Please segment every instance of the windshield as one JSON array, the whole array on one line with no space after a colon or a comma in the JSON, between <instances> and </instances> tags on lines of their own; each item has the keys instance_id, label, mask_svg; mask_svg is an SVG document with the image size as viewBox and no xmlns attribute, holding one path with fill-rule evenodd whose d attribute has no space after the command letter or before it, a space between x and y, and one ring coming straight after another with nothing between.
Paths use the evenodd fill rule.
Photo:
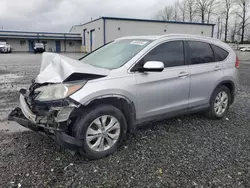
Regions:
<instances>
[{"instance_id":1,"label":"windshield","mask_svg":"<svg viewBox=\"0 0 250 188\"><path fill-rule=\"evenodd\" d=\"M85 57L81 60L85 63L98 67L110 69L114 69L118 68L122 66L126 63L139 52L149 44L153 41L149 40L145 40L127 39L125 40L118 40L104 46Z\"/></svg>"},{"instance_id":2,"label":"windshield","mask_svg":"<svg viewBox=\"0 0 250 188\"><path fill-rule=\"evenodd\" d=\"M43 43L36 43L35 46L38 47L43 47Z\"/></svg>"}]
</instances>

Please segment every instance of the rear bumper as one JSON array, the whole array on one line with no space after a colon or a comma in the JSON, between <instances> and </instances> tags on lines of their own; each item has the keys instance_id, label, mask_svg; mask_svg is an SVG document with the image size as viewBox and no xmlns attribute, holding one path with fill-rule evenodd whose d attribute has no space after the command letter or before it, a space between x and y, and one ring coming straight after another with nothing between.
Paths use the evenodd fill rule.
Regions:
<instances>
[{"instance_id":1,"label":"rear bumper","mask_svg":"<svg viewBox=\"0 0 250 188\"><path fill-rule=\"evenodd\" d=\"M34 131L42 134L43 136L44 134L44 133L49 137L51 138L59 144L62 148L71 150L75 151L79 151L79 149L83 147L83 140L79 139L76 138L71 136L65 132L52 130L43 126L34 123L26 118L20 108L16 108L9 114L8 119L8 120L16 122L24 127Z\"/></svg>"}]
</instances>

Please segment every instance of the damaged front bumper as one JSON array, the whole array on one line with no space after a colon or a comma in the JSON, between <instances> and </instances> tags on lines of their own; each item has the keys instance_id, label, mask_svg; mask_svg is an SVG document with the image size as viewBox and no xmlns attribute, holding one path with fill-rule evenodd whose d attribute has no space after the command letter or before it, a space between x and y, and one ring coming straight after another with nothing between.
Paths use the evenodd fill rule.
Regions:
<instances>
[{"instance_id":1,"label":"damaged front bumper","mask_svg":"<svg viewBox=\"0 0 250 188\"><path fill-rule=\"evenodd\" d=\"M25 97L21 92L20 97L20 108L15 109L9 114L8 119L14 121L23 126L36 132L46 135L51 138L55 141L62 147L69 150L78 151L83 145L83 141L72 136L71 136L69 128L70 123L70 117L75 107L71 106L61 107L49 107L53 110L50 112L46 112L45 111L46 115L51 114L54 116L43 116L34 114L25 98ZM55 111L57 115L54 115Z\"/></svg>"}]
</instances>

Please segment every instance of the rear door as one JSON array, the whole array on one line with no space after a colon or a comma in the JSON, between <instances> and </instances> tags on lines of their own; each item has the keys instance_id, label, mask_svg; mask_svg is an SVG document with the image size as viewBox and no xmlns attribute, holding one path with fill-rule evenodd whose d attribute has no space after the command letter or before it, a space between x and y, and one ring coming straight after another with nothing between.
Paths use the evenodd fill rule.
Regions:
<instances>
[{"instance_id":1,"label":"rear door","mask_svg":"<svg viewBox=\"0 0 250 188\"><path fill-rule=\"evenodd\" d=\"M182 40L173 41L165 42L159 45L153 49L146 55L145 55L137 65L138 67L143 66L146 62L151 61L160 61L164 63L165 69L161 72L136 72L136 81L137 95L136 99L137 109L137 114L139 119L149 118L150 117L176 111L182 110L186 111L188 106L189 86L190 86L189 71L188 65L185 64L184 48L184 44Z\"/></svg>"},{"instance_id":2,"label":"rear door","mask_svg":"<svg viewBox=\"0 0 250 188\"><path fill-rule=\"evenodd\" d=\"M213 50L210 44L206 42L196 41L186 41L187 48L189 60L190 76L191 82L190 89L189 104L189 108L198 108L209 104L210 97L213 91L220 80L223 76L222 64L216 61Z\"/></svg>"}]
</instances>

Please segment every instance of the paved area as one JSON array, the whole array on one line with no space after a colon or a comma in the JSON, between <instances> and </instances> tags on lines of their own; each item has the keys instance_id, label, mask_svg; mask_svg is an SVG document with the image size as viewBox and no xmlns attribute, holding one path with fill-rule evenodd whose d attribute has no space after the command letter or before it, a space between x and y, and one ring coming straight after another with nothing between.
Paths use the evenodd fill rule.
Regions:
<instances>
[{"instance_id":1,"label":"paved area","mask_svg":"<svg viewBox=\"0 0 250 188\"><path fill-rule=\"evenodd\" d=\"M250 52L242 52L238 51L236 52L242 63L246 64L250 64Z\"/></svg>"},{"instance_id":2,"label":"paved area","mask_svg":"<svg viewBox=\"0 0 250 188\"><path fill-rule=\"evenodd\" d=\"M14 127L12 133L5 130L0 132L0 187L120 187L243 187L250 187L250 87L250 60L250 54L246 53L240 57L243 61L240 70L240 89L237 99L224 119L217 121L208 120L201 114L178 117L163 121L149 124L136 131L133 135L129 135L120 150L113 155L104 159L96 161L89 161L79 156L73 156L57 147L55 143L50 140L31 131L19 132ZM11 109L17 105L19 88L27 86L39 71L40 55L14 54L0 54L0 114L0 129L6 129L10 128L6 121L6 116ZM81 54L67 54L74 58L79 58Z\"/></svg>"}]
</instances>

